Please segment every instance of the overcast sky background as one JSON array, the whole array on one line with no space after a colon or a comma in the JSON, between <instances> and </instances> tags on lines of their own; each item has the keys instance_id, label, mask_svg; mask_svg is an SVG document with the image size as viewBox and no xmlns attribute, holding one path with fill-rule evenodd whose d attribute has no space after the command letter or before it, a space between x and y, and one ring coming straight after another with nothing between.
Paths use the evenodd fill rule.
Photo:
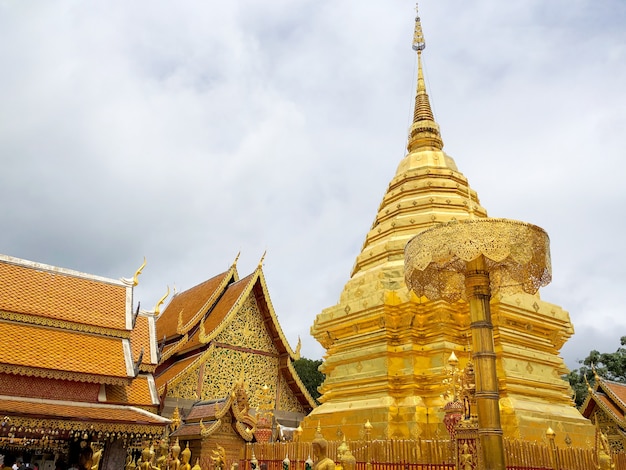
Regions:
<instances>
[{"instance_id":1,"label":"overcast sky background","mask_svg":"<svg viewBox=\"0 0 626 470\"><path fill-rule=\"evenodd\" d=\"M324 350L308 333L317 313L337 302L386 188L404 154L414 95L416 58L411 48L415 10L412 1L302 0L226 1L0 1L0 253L113 278L131 277L146 255L148 262L135 293L143 308L152 308L168 284L184 290L227 269L240 251L239 275L252 272L266 249L264 270L274 308L293 348L301 336L305 357L321 358ZM424 56L427 87L446 147L492 217L515 218L542 226L552 238L553 283L542 291L542 298L568 309L577 333L561 351L571 369L592 349L613 353L625 333L626 252L623 235L626 223L626 3L622 0L476 0L423 0L419 7L427 45Z\"/></svg>"}]
</instances>

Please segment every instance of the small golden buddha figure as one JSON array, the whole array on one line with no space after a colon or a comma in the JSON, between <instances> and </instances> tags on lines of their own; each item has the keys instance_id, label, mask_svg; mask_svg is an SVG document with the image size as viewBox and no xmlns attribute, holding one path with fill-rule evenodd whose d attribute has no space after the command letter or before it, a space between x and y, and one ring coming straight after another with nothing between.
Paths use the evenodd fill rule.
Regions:
<instances>
[{"instance_id":1,"label":"small golden buddha figure","mask_svg":"<svg viewBox=\"0 0 626 470\"><path fill-rule=\"evenodd\" d=\"M171 458L167 466L168 470L180 470L180 462L179 458L180 452L180 447L179 440L177 437L175 443L171 448Z\"/></svg>"},{"instance_id":2,"label":"small golden buddha figure","mask_svg":"<svg viewBox=\"0 0 626 470\"><path fill-rule=\"evenodd\" d=\"M335 470L335 463L332 459L327 456L328 446L327 440L323 438L319 424L315 439L312 441L313 463L313 470Z\"/></svg>"},{"instance_id":3,"label":"small golden buddha figure","mask_svg":"<svg viewBox=\"0 0 626 470\"><path fill-rule=\"evenodd\" d=\"M356 468L356 459L346 444L346 448L342 454L341 462L343 469L344 470L355 470Z\"/></svg>"},{"instance_id":4,"label":"small golden buddha figure","mask_svg":"<svg viewBox=\"0 0 626 470\"><path fill-rule=\"evenodd\" d=\"M195 465L193 466L191 470L201 470L201 468L199 462L200 459L198 458L197 457Z\"/></svg>"},{"instance_id":5,"label":"small golden buddha figure","mask_svg":"<svg viewBox=\"0 0 626 470\"><path fill-rule=\"evenodd\" d=\"M149 442L147 440L144 444L144 448L142 449L140 462L138 466L140 470L152 470L152 460L153 454L150 448Z\"/></svg>"},{"instance_id":6,"label":"small golden buddha figure","mask_svg":"<svg viewBox=\"0 0 626 470\"><path fill-rule=\"evenodd\" d=\"M102 454L103 450L101 446L98 450L93 453L91 470L98 470L99 464Z\"/></svg>"},{"instance_id":7,"label":"small golden buddha figure","mask_svg":"<svg viewBox=\"0 0 626 470\"><path fill-rule=\"evenodd\" d=\"M159 441L158 454L156 461L156 467L160 470L167 470L168 445L166 439L162 439Z\"/></svg>"},{"instance_id":8,"label":"small golden buddha figure","mask_svg":"<svg viewBox=\"0 0 626 470\"><path fill-rule=\"evenodd\" d=\"M190 460L191 458L191 451L189 448L189 441L188 443L187 441L186 446L181 455L181 461L180 470L191 470Z\"/></svg>"}]
</instances>

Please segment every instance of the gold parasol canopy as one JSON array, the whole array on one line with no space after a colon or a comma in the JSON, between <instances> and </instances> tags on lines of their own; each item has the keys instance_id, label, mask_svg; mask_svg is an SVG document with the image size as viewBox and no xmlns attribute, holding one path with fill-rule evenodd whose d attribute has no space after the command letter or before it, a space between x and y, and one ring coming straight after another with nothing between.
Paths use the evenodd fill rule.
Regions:
<instances>
[{"instance_id":1,"label":"gold parasol canopy","mask_svg":"<svg viewBox=\"0 0 626 470\"><path fill-rule=\"evenodd\" d=\"M424 231L409 241L405 249L405 279L408 286L419 296L424 296L431 300L443 299L450 302L466 298L465 280L469 262L483 256L485 261L485 269L489 274L491 293L511 294L522 291L533 294L551 281L551 266L548 235L542 228L516 220L485 218L444 223Z\"/></svg>"}]
</instances>

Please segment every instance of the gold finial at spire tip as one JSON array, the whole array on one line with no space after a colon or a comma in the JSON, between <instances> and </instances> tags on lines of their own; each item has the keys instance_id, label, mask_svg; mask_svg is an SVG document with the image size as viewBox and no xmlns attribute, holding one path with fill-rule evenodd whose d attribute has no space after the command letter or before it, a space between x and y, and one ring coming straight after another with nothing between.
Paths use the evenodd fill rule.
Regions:
<instances>
[{"instance_id":1,"label":"gold finial at spire tip","mask_svg":"<svg viewBox=\"0 0 626 470\"><path fill-rule=\"evenodd\" d=\"M415 26L412 47L419 55L425 47L425 42L421 25L418 9L418 5L416 2L415 11L416 9Z\"/></svg>"}]
</instances>

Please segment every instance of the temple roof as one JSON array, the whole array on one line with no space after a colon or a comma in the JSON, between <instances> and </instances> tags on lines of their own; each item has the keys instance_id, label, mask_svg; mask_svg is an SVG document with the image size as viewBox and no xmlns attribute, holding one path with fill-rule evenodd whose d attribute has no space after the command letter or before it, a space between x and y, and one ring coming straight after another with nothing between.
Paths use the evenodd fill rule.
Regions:
<instances>
[{"instance_id":1,"label":"temple roof","mask_svg":"<svg viewBox=\"0 0 626 470\"><path fill-rule=\"evenodd\" d=\"M208 310L217 300L228 284L237 281L238 277L235 264L227 271L217 275L185 291L175 294L161 315L158 319L158 325L159 339L163 337L167 339L177 335L182 335L188 332L190 328L196 324L199 316Z\"/></svg>"},{"instance_id":2,"label":"temple roof","mask_svg":"<svg viewBox=\"0 0 626 470\"><path fill-rule=\"evenodd\" d=\"M130 325L130 305L132 297L132 289L121 281L100 277L65 269L19 259L0 254L0 318L15 318L18 314L41 318L31 320L43 324L54 325L63 322L74 323L73 328L91 331L104 328L123 331L108 333L126 335Z\"/></svg>"},{"instance_id":3,"label":"temple roof","mask_svg":"<svg viewBox=\"0 0 626 470\"><path fill-rule=\"evenodd\" d=\"M132 312L132 299L134 280L114 280L38 263L0 255L0 325L4 347L0 351L0 413L15 423L34 423L58 430L98 429L126 433L140 432L160 434L169 420L149 412L157 410L159 399L151 371L155 369L158 361L154 312Z\"/></svg>"},{"instance_id":4,"label":"temple roof","mask_svg":"<svg viewBox=\"0 0 626 470\"><path fill-rule=\"evenodd\" d=\"M134 376L131 358L129 341L126 339L88 334L81 332L20 323L2 321L2 343L14 346L0 348L0 371L15 374L104 383L125 383Z\"/></svg>"},{"instance_id":5,"label":"temple roof","mask_svg":"<svg viewBox=\"0 0 626 470\"><path fill-rule=\"evenodd\" d=\"M626 384L608 380L596 375L595 380L594 387L588 389L588 395L580 409L583 415L588 418L592 416L597 406L606 412L623 430L626 429Z\"/></svg>"},{"instance_id":6,"label":"temple roof","mask_svg":"<svg viewBox=\"0 0 626 470\"><path fill-rule=\"evenodd\" d=\"M299 358L299 352L292 349L283 332L271 302L261 265L252 274L238 279L235 263L229 270L175 296L157 320L156 324L158 337L167 336L167 342L163 352L162 360L154 375L159 393L163 394L167 384L171 384L184 375L185 371L198 367L205 360L211 346L215 346L214 340L238 315L243 304L250 296L254 297L264 319L264 323L280 358L280 367L287 384L301 402L306 404L306 408L313 408L315 404L290 363Z\"/></svg>"},{"instance_id":7,"label":"temple roof","mask_svg":"<svg viewBox=\"0 0 626 470\"><path fill-rule=\"evenodd\" d=\"M42 427L51 427L68 430L77 429L84 429L86 422L91 429L97 431L149 433L157 435L162 433L163 427L171 421L137 407L119 405L86 403L57 400L35 399L20 397L0 396L0 406L3 416L8 417L12 423L20 423L20 425Z\"/></svg>"}]
</instances>

